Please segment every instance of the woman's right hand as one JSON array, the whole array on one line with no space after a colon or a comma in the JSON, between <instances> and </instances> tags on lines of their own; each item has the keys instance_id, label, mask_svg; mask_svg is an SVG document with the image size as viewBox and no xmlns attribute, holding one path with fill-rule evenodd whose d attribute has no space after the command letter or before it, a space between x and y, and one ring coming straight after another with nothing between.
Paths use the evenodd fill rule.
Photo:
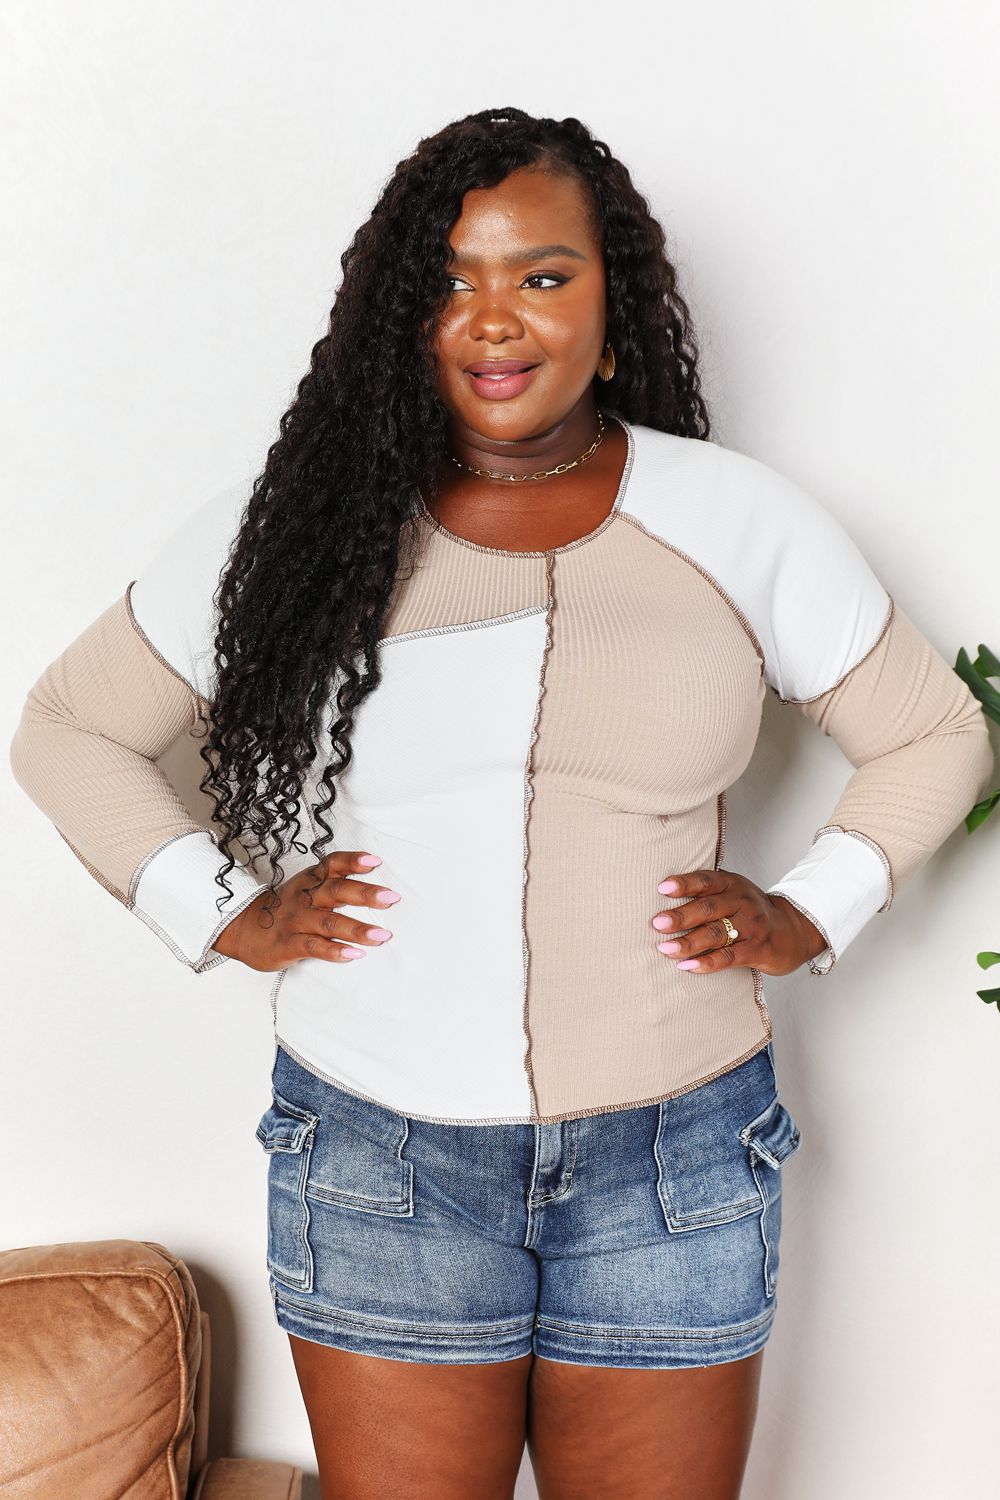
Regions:
<instances>
[{"instance_id":1,"label":"woman's right hand","mask_svg":"<svg viewBox=\"0 0 1000 1500\"><path fill-rule=\"evenodd\" d=\"M354 945L378 946L392 937L391 931L344 916L336 908L341 905L383 908L402 898L392 889L347 877L355 871L368 871L381 860L362 851L334 851L310 868L298 873L279 887L281 903L262 923L259 913L269 893L265 890L225 927L213 945L213 950L259 971L273 972L306 957L341 963L365 956L366 948ZM323 884L309 894L305 888L315 885L317 876L323 876Z\"/></svg>"}]
</instances>

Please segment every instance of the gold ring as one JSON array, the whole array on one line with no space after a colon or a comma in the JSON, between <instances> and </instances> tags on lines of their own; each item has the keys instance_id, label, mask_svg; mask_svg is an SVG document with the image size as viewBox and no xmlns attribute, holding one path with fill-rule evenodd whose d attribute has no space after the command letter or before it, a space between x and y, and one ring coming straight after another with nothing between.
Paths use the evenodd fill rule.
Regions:
<instances>
[{"instance_id":1,"label":"gold ring","mask_svg":"<svg viewBox=\"0 0 1000 1500\"><path fill-rule=\"evenodd\" d=\"M727 946L734 942L739 936L739 932L727 916L723 916L722 921L727 931L727 940L725 946Z\"/></svg>"}]
</instances>

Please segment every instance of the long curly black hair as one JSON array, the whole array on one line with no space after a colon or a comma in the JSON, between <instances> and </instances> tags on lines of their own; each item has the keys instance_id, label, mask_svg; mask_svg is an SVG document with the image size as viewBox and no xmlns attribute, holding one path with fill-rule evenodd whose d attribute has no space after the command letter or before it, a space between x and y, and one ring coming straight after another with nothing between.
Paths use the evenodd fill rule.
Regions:
<instances>
[{"instance_id":1,"label":"long curly black hair","mask_svg":"<svg viewBox=\"0 0 1000 1500\"><path fill-rule=\"evenodd\" d=\"M323 741L333 755L315 784L326 793L310 811L323 833L307 847L317 861L333 833L324 816L335 800L335 779L349 764L357 708L381 681L378 645L394 586L414 561L415 529L403 524L437 493L435 477L447 447L448 413L434 390L434 329L449 294L449 235L469 189L494 187L515 169L532 166L575 176L589 193L606 269L607 327L617 360L613 379L599 384L599 405L636 424L708 441L710 424L699 381L695 339L661 227L621 161L576 118L540 118L511 108L482 110L445 126L398 164L341 259L343 275L328 323L254 484L216 592L215 684L201 757L209 768L199 787L215 801L218 845L228 861L216 880L231 896L226 877L236 864L231 845L237 839L254 865L263 856L271 862L270 891L261 909L271 913L280 902L281 855L308 849L299 839L302 792ZM333 700L336 710L325 727L320 717Z\"/></svg>"}]
</instances>

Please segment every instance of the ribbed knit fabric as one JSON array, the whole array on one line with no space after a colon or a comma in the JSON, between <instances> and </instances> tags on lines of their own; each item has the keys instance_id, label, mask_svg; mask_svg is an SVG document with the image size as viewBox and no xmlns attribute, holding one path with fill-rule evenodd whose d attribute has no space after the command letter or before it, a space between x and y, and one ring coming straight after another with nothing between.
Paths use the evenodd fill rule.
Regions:
<instances>
[{"instance_id":1,"label":"ribbed knit fabric","mask_svg":"<svg viewBox=\"0 0 1000 1500\"><path fill-rule=\"evenodd\" d=\"M855 769L799 863L772 885L810 916L829 943L809 968L826 974L859 930L931 855L987 786L994 765L985 720L974 696L883 587L837 522L815 499L766 466L734 451L624 423L630 451L612 511L587 537L541 553L480 547L448 531L424 511L408 523L421 537L418 566L394 591L382 645L383 682L362 706L330 820L338 847L372 850L384 860L371 879L403 895L384 917L355 906L347 914L391 926L393 940L350 965L300 959L278 974L271 991L276 1037L317 1075L413 1117L469 1124L563 1119L662 1100L729 1070L767 1044L771 1031L760 972L739 963L713 972L683 971L658 950L652 915L688 899L656 892L664 875L724 865L726 790L745 770L756 743L765 688L802 711L838 744ZM136 912L197 973L223 960L210 943L264 886L247 870L232 871L233 901L218 908L221 856L210 834L193 821L152 760L193 723L198 698L212 699L215 589L245 498L231 490L188 518L138 581L51 664L32 689L10 754L15 776L98 880ZM324 743L305 792L307 806L330 747Z\"/></svg>"}]
</instances>

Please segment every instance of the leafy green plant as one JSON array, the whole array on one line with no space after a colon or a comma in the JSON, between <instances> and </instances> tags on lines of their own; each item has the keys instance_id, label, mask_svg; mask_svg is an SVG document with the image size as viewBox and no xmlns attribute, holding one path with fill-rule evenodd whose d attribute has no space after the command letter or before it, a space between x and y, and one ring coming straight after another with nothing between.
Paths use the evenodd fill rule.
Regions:
<instances>
[{"instance_id":1,"label":"leafy green plant","mask_svg":"<svg viewBox=\"0 0 1000 1500\"><path fill-rule=\"evenodd\" d=\"M1000 679L1000 658L980 642L976 659L972 661L964 648L960 648L956 661L955 670L979 700L986 716L1000 724L1000 690L991 684L990 678ZM975 804L964 820L969 833L979 826L1000 802L1000 787ZM977 962L984 970L1000 962L1000 952L984 951L977 954ZM1000 1012L1000 987L976 991L984 1003L997 1005Z\"/></svg>"}]
</instances>

